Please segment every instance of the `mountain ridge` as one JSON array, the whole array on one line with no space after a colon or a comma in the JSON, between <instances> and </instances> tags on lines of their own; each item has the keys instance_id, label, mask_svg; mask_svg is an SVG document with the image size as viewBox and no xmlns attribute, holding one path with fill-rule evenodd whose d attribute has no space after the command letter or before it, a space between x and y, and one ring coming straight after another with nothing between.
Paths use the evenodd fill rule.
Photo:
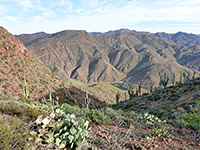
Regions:
<instances>
[{"instance_id":1,"label":"mountain ridge","mask_svg":"<svg viewBox=\"0 0 200 150\"><path fill-rule=\"evenodd\" d=\"M82 30L66 30L54 34L47 38L38 38L29 43L27 47L32 54L39 59L49 68L58 75L64 77L68 76L75 79L86 82L95 82L104 81L111 82L122 81L127 83L138 84L142 79L144 84L148 84L150 86L151 84L159 86L160 84L161 76L166 73L171 78L175 72L177 81L180 77L180 76L188 74L192 76L194 70L199 69L198 65L193 68L189 69L187 63L183 62L183 52L187 51L187 46L183 46L171 41L173 35L164 34L168 36L168 40L148 32L135 32L112 34L101 34L95 35ZM176 34L177 38L184 36L188 36L187 34L180 32ZM188 37L197 37L192 34ZM143 73L138 76L139 71ZM191 45L189 40L187 44ZM197 75L200 72L196 71Z\"/></svg>"},{"instance_id":2,"label":"mountain ridge","mask_svg":"<svg viewBox=\"0 0 200 150\"><path fill-rule=\"evenodd\" d=\"M48 68L44 66L43 62L36 58L32 57L32 55L18 39L10 33L4 28L0 26L0 84L0 96L7 96L18 99L20 98L43 99L44 97L49 98L50 89L54 98L57 96L59 97L59 103L67 102L71 104L78 103L81 107L84 103L86 89L85 91L80 90L80 86L74 87L69 84L73 81L68 79L67 80L63 80L51 72ZM104 104L99 99L93 96L89 92L89 96L91 100L91 106L95 105ZM90 89L91 92L94 89L90 88ZM110 92L104 92L107 94ZM25 87L27 92L25 92ZM111 101L113 101L113 97Z\"/></svg>"},{"instance_id":3,"label":"mountain ridge","mask_svg":"<svg viewBox=\"0 0 200 150\"><path fill-rule=\"evenodd\" d=\"M110 30L106 32L88 32L91 34L96 35L109 34L114 34L127 33L136 32L136 30L131 30L127 28L120 28L122 29L114 30Z\"/></svg>"}]
</instances>

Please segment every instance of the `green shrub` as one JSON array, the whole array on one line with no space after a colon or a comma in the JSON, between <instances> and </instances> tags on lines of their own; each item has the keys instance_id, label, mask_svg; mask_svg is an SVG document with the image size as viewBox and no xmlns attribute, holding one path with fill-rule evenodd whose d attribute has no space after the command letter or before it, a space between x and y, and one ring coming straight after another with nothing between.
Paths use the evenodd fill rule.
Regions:
<instances>
[{"instance_id":1,"label":"green shrub","mask_svg":"<svg viewBox=\"0 0 200 150\"><path fill-rule=\"evenodd\" d=\"M2 85L3 88L6 89L10 86L7 84L6 85Z\"/></svg>"},{"instance_id":2,"label":"green shrub","mask_svg":"<svg viewBox=\"0 0 200 150\"><path fill-rule=\"evenodd\" d=\"M12 115L17 115L18 116L22 114L25 110L25 106L24 105L20 105L15 102L10 102L6 103L3 104L2 102L0 105L0 110L4 113Z\"/></svg>"},{"instance_id":3,"label":"green shrub","mask_svg":"<svg viewBox=\"0 0 200 150\"><path fill-rule=\"evenodd\" d=\"M34 121L39 117L37 116L43 115L41 116L46 117L48 114L48 112L42 111L38 111L37 109L31 108L27 108L25 112L22 114L21 118L24 118L22 119L26 121L27 122Z\"/></svg>"},{"instance_id":4,"label":"green shrub","mask_svg":"<svg viewBox=\"0 0 200 150\"><path fill-rule=\"evenodd\" d=\"M193 127L199 130L200 130L200 115L194 112L193 113L189 113L185 118L186 121Z\"/></svg>"},{"instance_id":5,"label":"green shrub","mask_svg":"<svg viewBox=\"0 0 200 150\"><path fill-rule=\"evenodd\" d=\"M0 78L0 82L2 82L6 80L2 78L1 80Z\"/></svg>"},{"instance_id":6,"label":"green shrub","mask_svg":"<svg viewBox=\"0 0 200 150\"><path fill-rule=\"evenodd\" d=\"M47 117L47 112L36 110L38 109L28 107L24 105L16 103L17 102L10 102L6 103L3 104L2 102L0 105L0 111L6 114L13 115L15 115L25 121L30 122L28 121L33 121L37 119L37 117L41 115L45 117L46 115Z\"/></svg>"},{"instance_id":7,"label":"green shrub","mask_svg":"<svg viewBox=\"0 0 200 150\"><path fill-rule=\"evenodd\" d=\"M28 98L24 98L20 100L24 103L30 104L36 102L33 100Z\"/></svg>"},{"instance_id":8,"label":"green shrub","mask_svg":"<svg viewBox=\"0 0 200 150\"><path fill-rule=\"evenodd\" d=\"M41 110L49 112L52 112L59 107L58 103L59 99L57 98L56 100L52 99L51 95L50 93L49 99L44 98L40 101L35 101L31 103L31 107L37 109L37 110Z\"/></svg>"},{"instance_id":9,"label":"green shrub","mask_svg":"<svg viewBox=\"0 0 200 150\"><path fill-rule=\"evenodd\" d=\"M92 123L100 125L101 124L105 124L107 122L107 118L103 115L105 114L99 110L95 109L90 110L87 114L87 118L89 118L92 122Z\"/></svg>"},{"instance_id":10,"label":"green shrub","mask_svg":"<svg viewBox=\"0 0 200 150\"><path fill-rule=\"evenodd\" d=\"M14 63L14 66L17 67L18 66L19 67L20 66L18 62Z\"/></svg>"},{"instance_id":11,"label":"green shrub","mask_svg":"<svg viewBox=\"0 0 200 150\"><path fill-rule=\"evenodd\" d=\"M193 127L200 131L200 100L196 100L197 109L196 107L196 110L195 108L193 112L188 114L185 118L186 121Z\"/></svg>"},{"instance_id":12,"label":"green shrub","mask_svg":"<svg viewBox=\"0 0 200 150\"><path fill-rule=\"evenodd\" d=\"M17 70L20 72L24 72L24 70L25 69L21 68Z\"/></svg>"},{"instance_id":13,"label":"green shrub","mask_svg":"<svg viewBox=\"0 0 200 150\"><path fill-rule=\"evenodd\" d=\"M184 128L188 126L188 122L181 118L182 119L175 119L173 122L174 126L178 127L179 128Z\"/></svg>"},{"instance_id":14,"label":"green shrub","mask_svg":"<svg viewBox=\"0 0 200 150\"><path fill-rule=\"evenodd\" d=\"M111 108L106 108L105 112L105 116L110 119L114 119L115 117L119 115L119 113L115 110Z\"/></svg>"},{"instance_id":15,"label":"green shrub","mask_svg":"<svg viewBox=\"0 0 200 150\"><path fill-rule=\"evenodd\" d=\"M28 141L27 138L28 140L29 134L28 136L29 131L25 126L20 119L16 118L12 118L12 120L10 121L4 120L0 120L0 149L3 150L7 150L16 149L20 150L24 148Z\"/></svg>"},{"instance_id":16,"label":"green shrub","mask_svg":"<svg viewBox=\"0 0 200 150\"><path fill-rule=\"evenodd\" d=\"M177 109L171 109L170 111L171 115L169 117L173 119L184 119L187 115L186 111L182 108L178 107Z\"/></svg>"},{"instance_id":17,"label":"green shrub","mask_svg":"<svg viewBox=\"0 0 200 150\"><path fill-rule=\"evenodd\" d=\"M62 104L63 105L59 108L62 110L66 113L74 114L78 117L82 117L86 116L89 111L87 108L81 108L78 106L72 106L66 103Z\"/></svg>"},{"instance_id":18,"label":"green shrub","mask_svg":"<svg viewBox=\"0 0 200 150\"><path fill-rule=\"evenodd\" d=\"M160 94L156 91L154 92L153 92L152 96L152 100L156 100L156 101L161 99L161 98Z\"/></svg>"}]
</instances>

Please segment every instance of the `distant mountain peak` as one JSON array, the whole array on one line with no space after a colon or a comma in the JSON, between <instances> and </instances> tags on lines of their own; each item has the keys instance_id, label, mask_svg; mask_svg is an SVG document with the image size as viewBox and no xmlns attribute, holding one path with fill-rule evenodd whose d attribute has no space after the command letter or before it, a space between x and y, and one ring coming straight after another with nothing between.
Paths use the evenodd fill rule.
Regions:
<instances>
[{"instance_id":1,"label":"distant mountain peak","mask_svg":"<svg viewBox=\"0 0 200 150\"><path fill-rule=\"evenodd\" d=\"M43 32L38 32L31 34L27 34L15 35L18 39L24 43L24 45L28 44L29 42L35 39L40 38L46 38L51 36L53 34L49 34L42 31Z\"/></svg>"},{"instance_id":2,"label":"distant mountain peak","mask_svg":"<svg viewBox=\"0 0 200 150\"><path fill-rule=\"evenodd\" d=\"M131 30L127 28L120 28L122 29L114 30L110 30L106 32L92 32L90 33L96 35L105 34L113 34L126 33L136 32L136 30Z\"/></svg>"}]
</instances>

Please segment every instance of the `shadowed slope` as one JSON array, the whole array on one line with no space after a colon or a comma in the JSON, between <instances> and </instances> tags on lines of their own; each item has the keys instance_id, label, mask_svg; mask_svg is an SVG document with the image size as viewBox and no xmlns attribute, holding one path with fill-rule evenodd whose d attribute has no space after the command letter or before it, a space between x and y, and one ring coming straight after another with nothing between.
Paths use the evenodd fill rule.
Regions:
<instances>
[{"instance_id":1,"label":"shadowed slope","mask_svg":"<svg viewBox=\"0 0 200 150\"><path fill-rule=\"evenodd\" d=\"M177 45L173 42L164 40L148 32L133 32L114 34L110 34L94 35L90 34L85 31L74 31L70 30L68 31L64 31L54 34L50 37L41 39L37 39L29 43L28 48L34 56L38 58L51 70L61 77L69 77L86 82L90 82L107 81L105 82L122 81L129 82L133 84L138 84L142 79L142 82L148 85L154 84L159 86L160 82L160 78L165 72L171 79L174 72L177 79L183 74L188 74L192 77L193 71L177 63L178 55L179 51L184 51L188 48ZM171 35L165 35L171 40Z\"/></svg>"}]
</instances>

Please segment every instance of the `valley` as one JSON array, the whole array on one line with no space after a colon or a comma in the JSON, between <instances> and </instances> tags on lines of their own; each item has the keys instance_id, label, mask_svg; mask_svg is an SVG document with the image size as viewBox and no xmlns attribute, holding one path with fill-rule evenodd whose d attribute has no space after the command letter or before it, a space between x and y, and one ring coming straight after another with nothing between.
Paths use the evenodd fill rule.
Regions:
<instances>
[{"instance_id":1,"label":"valley","mask_svg":"<svg viewBox=\"0 0 200 150\"><path fill-rule=\"evenodd\" d=\"M138 85L141 81L145 87L152 85L159 87L161 85L159 79L166 73L171 79L174 73L177 81L182 76L184 77L189 76L191 77L193 73L199 74L199 64L198 54L199 56L198 44L200 39L199 36L185 33L178 33L173 35L169 35L166 33L158 33L154 34L146 32L139 32L122 29L115 34L110 33L92 34L85 31L68 31L68 30L59 32L47 37L41 37L37 39L33 38L33 40L28 43L24 43L34 57L38 58L53 72L60 77L64 78L68 77L76 79L83 82L89 82L89 83L102 81L107 82L123 82L135 85ZM24 35L18 35L18 37L23 37Z\"/></svg>"},{"instance_id":2,"label":"valley","mask_svg":"<svg viewBox=\"0 0 200 150\"><path fill-rule=\"evenodd\" d=\"M198 35L181 32L170 34L162 32L156 33L140 32L123 28L118 30L110 31L104 33L98 32L89 33L83 30L68 30L62 31L52 34L41 32L30 34L13 35L3 27L0 27L0 149L4 150L13 149L24 149L29 150L36 149L73 150L77 149L86 150L93 149L140 150L153 149L157 150L166 149L192 149L196 150L200 149L200 53L199 49L200 39Z\"/></svg>"}]
</instances>

